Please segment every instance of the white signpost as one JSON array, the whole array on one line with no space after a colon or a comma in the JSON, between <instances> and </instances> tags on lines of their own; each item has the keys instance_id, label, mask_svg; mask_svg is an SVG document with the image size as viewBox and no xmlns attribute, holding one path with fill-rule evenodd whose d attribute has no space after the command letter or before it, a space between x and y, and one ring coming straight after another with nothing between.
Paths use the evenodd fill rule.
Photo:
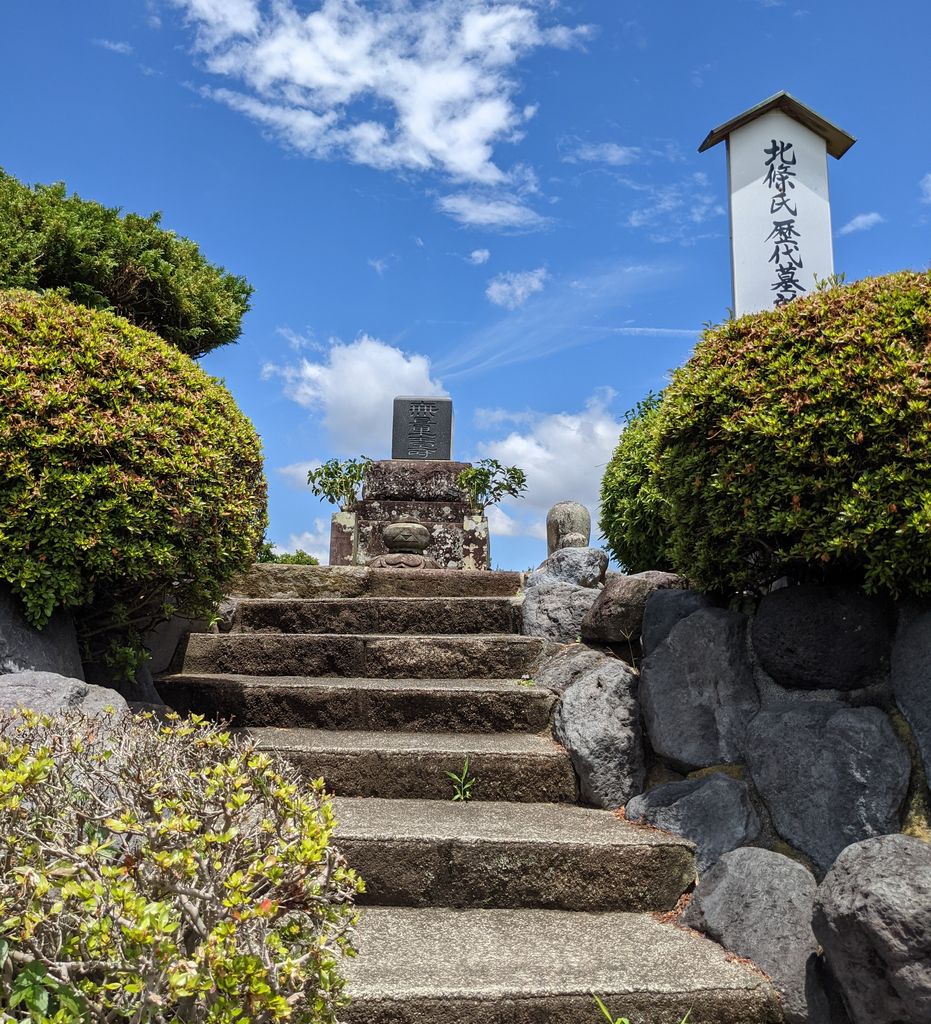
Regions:
<instances>
[{"instance_id":1,"label":"white signpost","mask_svg":"<svg viewBox=\"0 0 931 1024\"><path fill-rule=\"evenodd\" d=\"M827 163L827 153L839 159L856 140L783 91L711 131L699 148L700 153L725 140L727 147L734 311L736 316L773 308L811 291L817 281L834 273Z\"/></svg>"}]
</instances>

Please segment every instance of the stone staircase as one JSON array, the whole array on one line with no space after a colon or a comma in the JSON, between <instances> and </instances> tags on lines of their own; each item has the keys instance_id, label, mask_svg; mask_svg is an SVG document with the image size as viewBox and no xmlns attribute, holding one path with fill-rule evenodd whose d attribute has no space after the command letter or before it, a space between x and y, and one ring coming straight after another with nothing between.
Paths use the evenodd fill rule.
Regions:
<instances>
[{"instance_id":1,"label":"stone staircase","mask_svg":"<svg viewBox=\"0 0 931 1024\"><path fill-rule=\"evenodd\" d=\"M313 777L323 775L335 799L338 844L368 884L358 932L360 956L348 965L351 1002L341 1017L348 1024L570 1024L603 1021L591 993L634 1024L676 1024L691 1009L690 1024L761 1024L783 1020L773 991L765 978L698 936L661 922L654 914L671 910L695 877L692 845L659 831L629 825L613 813L577 806L577 786L568 756L551 738L550 719L556 695L528 681L543 652L541 640L519 636L520 573L424 572L269 565L259 567L241 583L231 632L190 636L180 671L159 681L160 693L175 709L228 718ZM471 802L454 804L448 772L461 772L466 761L475 783Z\"/></svg>"}]
</instances>

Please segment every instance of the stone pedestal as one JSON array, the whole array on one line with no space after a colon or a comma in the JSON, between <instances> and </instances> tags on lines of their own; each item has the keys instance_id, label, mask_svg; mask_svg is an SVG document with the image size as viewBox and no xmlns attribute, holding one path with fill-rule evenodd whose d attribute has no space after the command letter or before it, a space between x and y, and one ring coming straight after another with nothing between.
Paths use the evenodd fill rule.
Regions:
<instances>
[{"instance_id":1,"label":"stone pedestal","mask_svg":"<svg viewBox=\"0 0 931 1024\"><path fill-rule=\"evenodd\" d=\"M425 553L443 568L489 569L489 542L487 518L474 514L464 492L456 485L456 476L471 464L450 461L405 460L374 461L366 471L362 497L350 513L337 513L332 519L330 565L365 565L373 557L386 553L381 534L385 524L406 520L418 521L430 531L431 539Z\"/></svg>"}]
</instances>

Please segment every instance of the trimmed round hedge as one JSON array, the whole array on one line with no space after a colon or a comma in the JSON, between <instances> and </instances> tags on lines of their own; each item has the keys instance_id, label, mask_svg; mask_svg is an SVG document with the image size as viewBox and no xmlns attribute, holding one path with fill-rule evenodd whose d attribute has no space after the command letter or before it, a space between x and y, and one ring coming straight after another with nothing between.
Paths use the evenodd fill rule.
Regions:
<instances>
[{"instance_id":1,"label":"trimmed round hedge","mask_svg":"<svg viewBox=\"0 0 931 1024\"><path fill-rule=\"evenodd\" d=\"M626 564L631 514L641 495L636 471L615 472L626 458L643 467L648 485L663 501L654 501L661 552L696 585L725 593L762 588L781 576L813 582L843 582L894 597L931 594L931 273L903 272L813 293L775 310L739 318L706 332L688 363L675 373L658 411L652 445L624 435L604 483L617 511L601 523L615 555Z\"/></svg>"},{"instance_id":2,"label":"trimmed round hedge","mask_svg":"<svg viewBox=\"0 0 931 1024\"><path fill-rule=\"evenodd\" d=\"M64 184L27 186L0 169L0 288L63 289L73 300L93 308L111 310L146 330L152 330L190 356L197 356L238 339L253 289L245 279L207 261L195 242L160 227L160 213L144 217L67 194Z\"/></svg>"},{"instance_id":3,"label":"trimmed round hedge","mask_svg":"<svg viewBox=\"0 0 931 1024\"><path fill-rule=\"evenodd\" d=\"M668 506L657 487L656 447L661 395L651 395L626 415L624 432L602 479L600 526L616 560L631 574L652 570L672 570L671 554L667 551L668 529Z\"/></svg>"},{"instance_id":4,"label":"trimmed round hedge","mask_svg":"<svg viewBox=\"0 0 931 1024\"><path fill-rule=\"evenodd\" d=\"M170 344L114 315L74 304L57 295L14 290L0 293L0 575L21 598L29 621L41 628L57 606L83 607L85 631L105 631L117 621L130 628L140 615L157 613L165 605L202 615L221 598L223 583L253 560L266 526L265 486L259 437L226 389Z\"/></svg>"}]
</instances>

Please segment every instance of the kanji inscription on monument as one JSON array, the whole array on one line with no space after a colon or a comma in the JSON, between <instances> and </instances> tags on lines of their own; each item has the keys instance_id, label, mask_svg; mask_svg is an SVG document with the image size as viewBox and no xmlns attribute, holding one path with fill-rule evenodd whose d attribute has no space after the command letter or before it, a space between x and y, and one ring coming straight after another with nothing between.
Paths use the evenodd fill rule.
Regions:
<instances>
[{"instance_id":1,"label":"kanji inscription on monument","mask_svg":"<svg viewBox=\"0 0 931 1024\"><path fill-rule=\"evenodd\" d=\"M403 396L394 398L392 442L392 459L415 460L450 460L452 440L452 402L449 398Z\"/></svg>"},{"instance_id":2,"label":"kanji inscription on monument","mask_svg":"<svg viewBox=\"0 0 931 1024\"><path fill-rule=\"evenodd\" d=\"M775 308L814 290L818 280L827 278L834 272L827 161L827 154L840 158L856 140L783 91L712 131L702 144L700 152L726 139L728 168L734 309L735 315Z\"/></svg>"}]
</instances>

